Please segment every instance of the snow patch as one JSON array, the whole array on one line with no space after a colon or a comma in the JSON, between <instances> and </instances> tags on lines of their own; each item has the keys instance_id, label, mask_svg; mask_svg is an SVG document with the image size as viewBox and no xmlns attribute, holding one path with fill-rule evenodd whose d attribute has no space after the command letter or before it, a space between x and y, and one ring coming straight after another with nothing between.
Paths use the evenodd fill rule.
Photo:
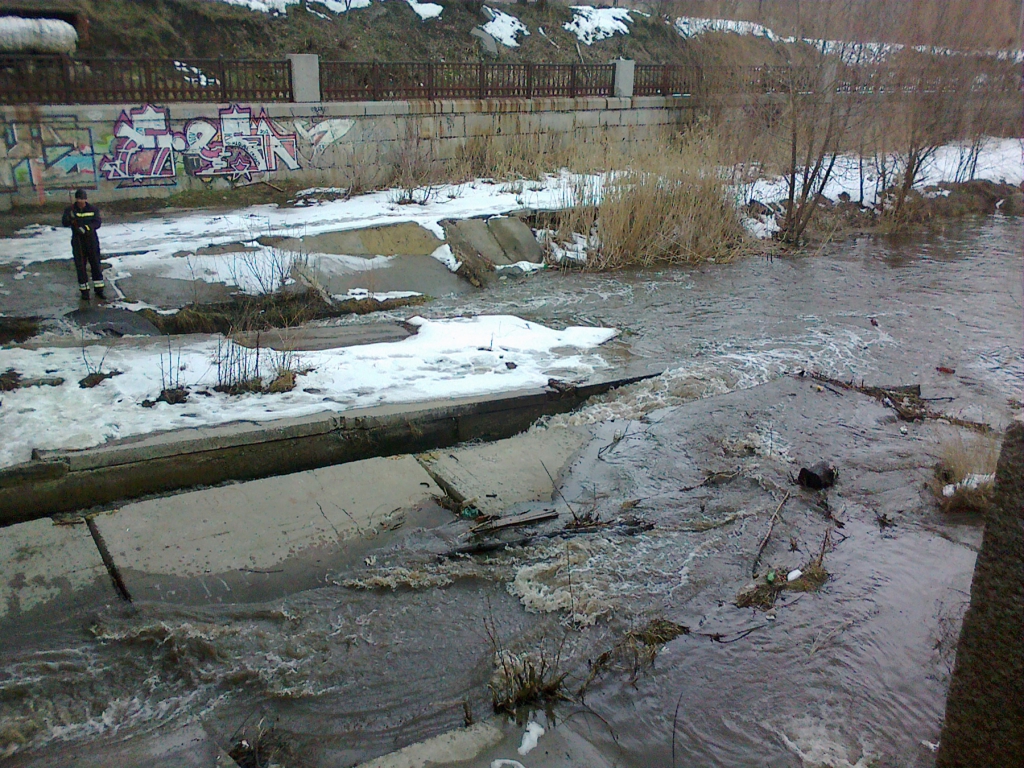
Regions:
<instances>
[{"instance_id":1,"label":"snow patch","mask_svg":"<svg viewBox=\"0 0 1024 768\"><path fill-rule=\"evenodd\" d=\"M517 18L509 14L485 6L486 11L491 15L491 20L481 28L501 44L511 48L520 47L516 38L518 34L526 36L530 34L527 27Z\"/></svg>"},{"instance_id":2,"label":"snow patch","mask_svg":"<svg viewBox=\"0 0 1024 768\"><path fill-rule=\"evenodd\" d=\"M435 3L425 2L419 2L416 0L406 0L415 13L423 20L429 20L440 16L443 10L443 6Z\"/></svg>"},{"instance_id":3,"label":"snow patch","mask_svg":"<svg viewBox=\"0 0 1024 768\"><path fill-rule=\"evenodd\" d=\"M588 46L597 41L609 38L617 34L627 35L630 31L628 25L633 22L629 10L622 8L597 8L590 6L572 6L573 16L572 20L563 25L564 29L575 34L579 41Z\"/></svg>"},{"instance_id":4,"label":"snow patch","mask_svg":"<svg viewBox=\"0 0 1024 768\"><path fill-rule=\"evenodd\" d=\"M568 372L570 377L584 379L609 366L594 349L618 334L615 329L572 327L559 331L509 315L434 320L415 317L408 322L418 326L418 334L401 341L302 353L262 352L271 365L279 360L305 372L291 393L234 396L210 391L218 382L217 359L223 359L223 338L168 347L166 339L129 346L71 348L3 349L3 368L14 368L25 377L60 376L66 380L60 387L31 387L4 393L0 419L0 467L28 460L32 449L70 449L91 447L113 439L159 431L245 420L261 421L386 404L437 400L545 386L553 371ZM88 373L85 357L95 362L105 358L104 369L123 372L91 389L80 389L76 382ZM180 385L193 390L188 402L180 405L157 404L151 408L141 408L142 400L155 398L163 388ZM504 364L510 352L518 365L512 370Z\"/></svg>"}]
</instances>

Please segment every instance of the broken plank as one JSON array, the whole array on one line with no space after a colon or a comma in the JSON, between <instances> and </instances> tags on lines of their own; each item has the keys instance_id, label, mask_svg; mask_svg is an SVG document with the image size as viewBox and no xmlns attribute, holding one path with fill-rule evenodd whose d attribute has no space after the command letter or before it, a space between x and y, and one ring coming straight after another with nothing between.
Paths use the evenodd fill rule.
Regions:
<instances>
[{"instance_id":1,"label":"broken plank","mask_svg":"<svg viewBox=\"0 0 1024 768\"><path fill-rule=\"evenodd\" d=\"M557 518L559 514L554 510L547 509L528 512L484 522L470 529L471 533L486 533L511 527L531 524Z\"/></svg>"}]
</instances>

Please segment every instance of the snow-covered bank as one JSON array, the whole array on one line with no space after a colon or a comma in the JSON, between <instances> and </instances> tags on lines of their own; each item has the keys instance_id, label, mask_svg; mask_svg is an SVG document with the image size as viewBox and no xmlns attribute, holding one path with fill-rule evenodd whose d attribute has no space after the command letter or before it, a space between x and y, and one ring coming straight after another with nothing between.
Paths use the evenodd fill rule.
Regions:
<instances>
[{"instance_id":1,"label":"snow-covered bank","mask_svg":"<svg viewBox=\"0 0 1024 768\"><path fill-rule=\"evenodd\" d=\"M922 166L915 188L919 190L942 183L964 182L972 178L1018 186L1024 183L1024 141L1017 139L988 138L981 144L972 174L966 172L970 163L970 146L957 144L940 147ZM838 157L823 193L832 202L844 195L868 208L876 208L882 203L883 179L874 159L848 154ZM753 200L768 205L784 201L788 194L787 178L780 176L772 178L763 178L735 186L738 203L742 205ZM756 237L768 237L776 228L771 221L747 219L748 230ZM902 170L898 156L883 158L888 171L888 185L894 184L894 170L897 174Z\"/></svg>"},{"instance_id":2,"label":"snow-covered bank","mask_svg":"<svg viewBox=\"0 0 1024 768\"><path fill-rule=\"evenodd\" d=\"M256 240L263 236L297 237L406 222L418 223L443 239L442 220L502 214L525 207L551 210L563 207L571 199L574 177L566 172L537 181L512 185L486 180L432 187L424 204L401 205L399 190L387 190L349 198L284 208L273 205L260 205L226 213L202 212L166 215L142 220L105 225L99 232L105 259L113 263L112 279L121 279L141 270L151 276L223 282L250 292L263 292L266 281L286 277L295 256L259 245ZM61 228L35 226L22 231L23 237L0 239L0 263L29 265L35 262L70 258L69 233ZM232 243L247 243L247 252L183 258L174 255ZM301 254L308 261L315 262L321 254Z\"/></svg>"},{"instance_id":3,"label":"snow-covered bank","mask_svg":"<svg viewBox=\"0 0 1024 768\"><path fill-rule=\"evenodd\" d=\"M117 438L177 428L202 426L241 420L262 421L326 411L478 395L546 385L548 378L583 379L608 365L593 349L618 334L615 329L571 327L559 332L512 316L484 316L446 320L413 319L420 332L402 341L295 354L289 361L292 369L304 371L294 391L278 394L232 396L211 391L218 382L218 339L182 347L162 341L139 347L118 346L107 351L100 347L0 351L0 370L14 368L25 377L62 376L66 382L60 387L30 387L3 393L0 411L0 467L28 460L33 448L85 448ZM142 400L155 398L163 387L180 385L193 390L187 403L175 406L160 402L150 409L141 407ZM76 383L97 366L106 353L103 369L123 372L88 390ZM273 364L282 360L280 354L265 350L262 356Z\"/></svg>"}]
</instances>

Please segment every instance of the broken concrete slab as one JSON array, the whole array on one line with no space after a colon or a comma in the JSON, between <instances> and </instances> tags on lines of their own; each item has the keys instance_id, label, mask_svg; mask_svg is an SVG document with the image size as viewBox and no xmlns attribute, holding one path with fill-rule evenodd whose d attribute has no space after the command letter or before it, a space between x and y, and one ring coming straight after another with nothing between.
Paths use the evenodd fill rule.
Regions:
<instances>
[{"instance_id":1,"label":"broken concrete slab","mask_svg":"<svg viewBox=\"0 0 1024 768\"><path fill-rule=\"evenodd\" d=\"M487 225L491 233L503 250L510 263L525 261L533 263L541 263L543 259L543 252L532 230L520 219L516 217L495 216L487 220Z\"/></svg>"},{"instance_id":2,"label":"broken concrete slab","mask_svg":"<svg viewBox=\"0 0 1024 768\"><path fill-rule=\"evenodd\" d=\"M50 519L42 519L0 529L0 560L3 564L3 576L0 580L0 619L6 620L54 601L71 602L73 593L88 587L111 583L98 550L86 525L55 525Z\"/></svg>"},{"instance_id":3,"label":"broken concrete slab","mask_svg":"<svg viewBox=\"0 0 1024 768\"><path fill-rule=\"evenodd\" d=\"M501 265L513 263L509 259L484 220L478 219L467 219L463 220L449 220L441 222L449 242L456 256L461 259L467 253L476 255L495 265Z\"/></svg>"},{"instance_id":4,"label":"broken concrete slab","mask_svg":"<svg viewBox=\"0 0 1024 768\"><path fill-rule=\"evenodd\" d=\"M383 323L371 325L285 328L263 331L258 334L253 332L235 334L231 337L236 343L249 348L261 347L282 351L316 351L368 344L400 341L414 334L417 327Z\"/></svg>"},{"instance_id":5,"label":"broken concrete slab","mask_svg":"<svg viewBox=\"0 0 1024 768\"><path fill-rule=\"evenodd\" d=\"M143 501L95 518L96 524L133 597L149 593L150 576L194 577L239 572L266 572L309 549L336 545L346 539L373 534L391 521L395 514L440 494L437 486L415 460L406 456L369 460Z\"/></svg>"},{"instance_id":6,"label":"broken concrete slab","mask_svg":"<svg viewBox=\"0 0 1024 768\"><path fill-rule=\"evenodd\" d=\"M460 503L466 502L486 514L497 515L515 503L552 499L558 477L588 439L582 430L573 428L551 428L523 433L507 439L484 445L473 445L453 450L421 454L418 458L446 493Z\"/></svg>"}]
</instances>

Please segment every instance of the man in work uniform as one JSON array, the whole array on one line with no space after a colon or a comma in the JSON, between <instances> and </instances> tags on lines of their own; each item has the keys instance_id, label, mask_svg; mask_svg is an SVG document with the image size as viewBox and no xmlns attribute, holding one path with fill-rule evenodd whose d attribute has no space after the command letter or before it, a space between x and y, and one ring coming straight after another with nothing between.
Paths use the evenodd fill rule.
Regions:
<instances>
[{"instance_id":1,"label":"man in work uniform","mask_svg":"<svg viewBox=\"0 0 1024 768\"><path fill-rule=\"evenodd\" d=\"M89 301L89 271L91 267L92 286L98 299L104 299L104 282L103 282L99 240L96 232L102 223L99 210L94 206L88 203L86 190L80 189L75 192L75 203L64 211L61 225L72 229L72 248L82 301Z\"/></svg>"}]
</instances>

